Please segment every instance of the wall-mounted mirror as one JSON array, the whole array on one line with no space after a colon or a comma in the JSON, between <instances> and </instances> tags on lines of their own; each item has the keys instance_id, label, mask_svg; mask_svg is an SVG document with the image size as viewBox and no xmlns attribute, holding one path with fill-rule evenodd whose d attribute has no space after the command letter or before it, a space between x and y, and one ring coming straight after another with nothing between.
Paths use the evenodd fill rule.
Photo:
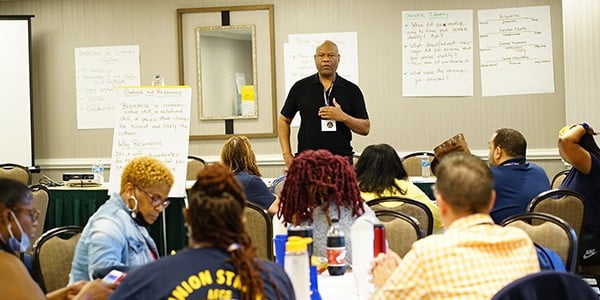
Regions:
<instances>
[{"instance_id":1,"label":"wall-mounted mirror","mask_svg":"<svg viewBox=\"0 0 600 300\"><path fill-rule=\"evenodd\" d=\"M203 26L196 28L196 41L197 57L201 58L197 61L199 101L199 114L201 120L226 119L257 118L257 107L256 102L258 98L255 91L256 58L255 53L255 25L235 25L233 26Z\"/></svg>"},{"instance_id":2,"label":"wall-mounted mirror","mask_svg":"<svg viewBox=\"0 0 600 300\"><path fill-rule=\"evenodd\" d=\"M249 137L277 137L277 112L276 89L273 5L241 6L196 8L183 8L177 10L179 63L179 84L192 87L192 114L190 128L190 140L227 138L232 135L245 135Z\"/></svg>"}]
</instances>

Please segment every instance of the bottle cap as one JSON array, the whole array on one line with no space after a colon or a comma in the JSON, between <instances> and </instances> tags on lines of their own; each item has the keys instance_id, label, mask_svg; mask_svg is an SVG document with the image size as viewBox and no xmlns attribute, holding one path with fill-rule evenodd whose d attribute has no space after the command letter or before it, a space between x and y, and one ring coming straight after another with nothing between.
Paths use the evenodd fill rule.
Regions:
<instances>
[{"instance_id":1,"label":"bottle cap","mask_svg":"<svg viewBox=\"0 0 600 300\"><path fill-rule=\"evenodd\" d=\"M299 239L288 239L288 241L286 244L286 251L289 252L295 252L306 251L307 249L307 245L306 241L302 238L297 238Z\"/></svg>"}]
</instances>

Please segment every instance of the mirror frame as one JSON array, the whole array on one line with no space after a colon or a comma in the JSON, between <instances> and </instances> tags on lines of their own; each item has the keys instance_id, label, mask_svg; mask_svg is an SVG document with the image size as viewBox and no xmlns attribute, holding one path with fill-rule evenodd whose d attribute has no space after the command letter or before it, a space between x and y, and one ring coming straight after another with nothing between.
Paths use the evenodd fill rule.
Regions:
<instances>
[{"instance_id":1,"label":"mirror frame","mask_svg":"<svg viewBox=\"0 0 600 300\"><path fill-rule=\"evenodd\" d=\"M195 27L203 26L242 25L235 23L235 17L231 17L231 24L215 24L214 19L221 19L224 12L264 11L268 12L268 20L264 20L268 25L268 31L257 28L256 34L268 35L269 40L268 55L257 55L255 63L257 70L266 64L270 64L269 76L262 76L265 78L255 78L256 92L259 97L257 101L257 118L251 119L240 119L235 117L219 120L201 120L198 115L191 118L190 131L190 140L225 139L235 135L244 135L250 138L268 138L277 137L277 97L276 90L274 24L274 7L271 3L267 5L231 6L217 7L187 8L177 9L178 65L179 71L179 85L190 85L194 94L199 96L198 86L193 79L186 81L184 75L186 66L192 66L196 68L198 59L196 51L184 51L183 35L184 31L183 19L186 14L215 14L208 19L212 19L212 23L208 20L203 24L194 24L193 28L184 28L195 33ZM209 133L203 133L195 132L194 128L206 125L215 127L218 121L226 122L217 130L213 130ZM258 132L243 132L244 128L248 128L249 124L260 126ZM227 133L228 127L233 132L233 122L239 123L237 132ZM192 105L192 114L199 113L197 104L195 110ZM263 97L267 93L271 92L271 97ZM192 101L198 101L198 96L195 96ZM260 106L271 109L259 109ZM268 92L261 94L261 89ZM270 105L263 105L270 100ZM243 122L255 122L253 123L241 123ZM255 47L259 47L258 43Z\"/></svg>"},{"instance_id":2,"label":"mirror frame","mask_svg":"<svg viewBox=\"0 0 600 300\"><path fill-rule=\"evenodd\" d=\"M207 102L210 103L219 99L207 99L205 94L209 86L205 87L206 74L202 70L201 58L197 62L197 72L198 80L196 80L198 91L197 97L198 101L198 119L203 120L252 119L258 119L258 99L261 97L255 91L255 98L253 101L253 109L254 113L251 115L246 115L242 114L238 115L220 115L207 113L206 107L208 107ZM256 26L251 24L245 24L243 25L215 26L200 26L195 28L196 36L196 56L200 58L202 57L200 40L201 40L202 33L210 33L214 31L247 29L250 33L251 47L251 51L250 55L252 64L252 80L251 85L254 89L256 86L257 73L256 54Z\"/></svg>"}]
</instances>

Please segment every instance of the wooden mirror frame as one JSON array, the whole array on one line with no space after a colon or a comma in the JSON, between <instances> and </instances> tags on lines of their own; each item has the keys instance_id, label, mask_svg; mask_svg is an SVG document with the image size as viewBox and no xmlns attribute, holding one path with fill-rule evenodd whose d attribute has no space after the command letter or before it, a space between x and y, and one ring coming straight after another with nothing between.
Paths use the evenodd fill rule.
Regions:
<instances>
[{"instance_id":1,"label":"wooden mirror frame","mask_svg":"<svg viewBox=\"0 0 600 300\"><path fill-rule=\"evenodd\" d=\"M252 138L268 138L277 137L277 104L275 62L274 21L274 5L267 5L232 6L220 7L192 8L183 8L177 9L177 28L178 50L179 84L192 87L193 101L197 100L198 91L194 79L185 81L186 65L196 67L198 58L195 51L184 51L184 32L195 32L194 27L216 25L226 26L235 24L235 12L254 11L260 12L264 11L268 12L268 20L262 20L269 28L257 28L257 50L256 65L259 70L255 79L258 98L257 103L257 110L258 118L250 119L200 120L198 116L198 107L192 104L192 114L190 128L190 140L225 139L234 135L242 135ZM204 14L210 17L201 24L195 23L188 27L184 27L184 18L185 14ZM259 35L268 36L270 44L261 52L261 48ZM208 133L198 132L200 126L210 129ZM234 131L234 122L239 123L238 128L242 130ZM266 70L264 66L270 63L270 68ZM215 24L215 20L221 20L221 24ZM230 23L230 12L233 16ZM249 127L251 131L243 131ZM219 122L225 122L224 126Z\"/></svg>"}]
</instances>

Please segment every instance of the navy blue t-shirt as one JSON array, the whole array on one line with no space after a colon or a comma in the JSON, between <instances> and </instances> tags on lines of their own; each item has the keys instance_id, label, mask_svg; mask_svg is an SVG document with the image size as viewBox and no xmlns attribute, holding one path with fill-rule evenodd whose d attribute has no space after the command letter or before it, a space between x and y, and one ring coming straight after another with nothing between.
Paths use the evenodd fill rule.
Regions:
<instances>
[{"instance_id":1,"label":"navy blue t-shirt","mask_svg":"<svg viewBox=\"0 0 600 300\"><path fill-rule=\"evenodd\" d=\"M301 120L301 124L298 133L298 153L310 149L324 149L328 150L334 154L346 156L353 156L353 150L350 143L352 139L352 135L350 129L341 122L336 122L337 131L321 131L321 119L318 114L319 108L325 106L325 101L324 88L319 79L318 74L315 74L300 80L293 85L289 92L283 107L280 113L287 118L291 119L295 116L296 112L300 112ZM364 97L358 86L336 74L336 78L332 85L330 93L328 96L330 102L335 99L345 113L353 117L361 119L368 119L368 115L365 104ZM333 105L332 102L327 105Z\"/></svg>"},{"instance_id":2,"label":"navy blue t-shirt","mask_svg":"<svg viewBox=\"0 0 600 300\"><path fill-rule=\"evenodd\" d=\"M496 167L490 168L494 177L494 182L496 194L496 200L490 214L495 223L499 223L508 217L521 213L526 212L527 207L531 200L540 193L550 189L550 184L547 176L544 170L539 166L531 163L527 163L525 158L514 158L506 161Z\"/></svg>"},{"instance_id":3,"label":"navy blue t-shirt","mask_svg":"<svg viewBox=\"0 0 600 300\"><path fill-rule=\"evenodd\" d=\"M590 173L587 175L582 173L574 167L568 172L560 187L560 188L574 191L582 195L585 200L585 220L584 231L592 233L600 233L600 159L590 152L591 160L591 166Z\"/></svg>"},{"instance_id":4,"label":"navy blue t-shirt","mask_svg":"<svg viewBox=\"0 0 600 300\"><path fill-rule=\"evenodd\" d=\"M248 200L260 206L266 210L269 208L274 201L276 197L268 188L264 182L261 178L255 175L251 175L246 172L239 172L235 174L235 176L241 184L244 191Z\"/></svg>"},{"instance_id":5,"label":"navy blue t-shirt","mask_svg":"<svg viewBox=\"0 0 600 300\"><path fill-rule=\"evenodd\" d=\"M136 269L128 274L109 299L141 299L145 300L158 299L241 299L240 290L243 285L231 263L227 262L230 258L229 253L222 249L208 247L196 249L185 249L172 256L168 256ZM264 299L278 299L274 286L275 284L285 299L295 299L293 288L289 279L282 267L272 262L261 260L261 265L265 272L261 272L264 284Z\"/></svg>"}]
</instances>

